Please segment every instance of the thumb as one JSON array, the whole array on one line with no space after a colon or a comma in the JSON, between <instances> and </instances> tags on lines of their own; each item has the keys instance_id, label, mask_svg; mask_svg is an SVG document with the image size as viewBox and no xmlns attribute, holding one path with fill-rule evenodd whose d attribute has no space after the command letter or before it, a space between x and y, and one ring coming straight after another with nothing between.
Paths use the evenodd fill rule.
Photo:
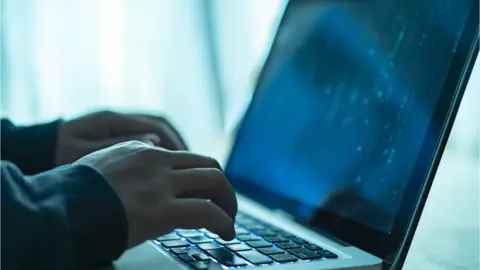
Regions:
<instances>
[{"instance_id":1,"label":"thumb","mask_svg":"<svg viewBox=\"0 0 480 270\"><path fill-rule=\"evenodd\" d=\"M94 143L94 148L96 148L96 150L106 148L116 144L128 141L140 141L146 143L150 145L155 146L159 145L161 140L158 135L152 133L148 133L146 134L142 134L127 136L118 137L106 139L106 140L92 142Z\"/></svg>"}]
</instances>

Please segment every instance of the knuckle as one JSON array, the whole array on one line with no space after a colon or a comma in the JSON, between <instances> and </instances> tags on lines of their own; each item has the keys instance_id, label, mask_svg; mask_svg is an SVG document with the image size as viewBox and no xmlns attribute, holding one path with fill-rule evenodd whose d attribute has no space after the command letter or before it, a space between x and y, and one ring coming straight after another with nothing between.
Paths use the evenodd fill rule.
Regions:
<instances>
[{"instance_id":1,"label":"knuckle","mask_svg":"<svg viewBox=\"0 0 480 270\"><path fill-rule=\"evenodd\" d=\"M210 167L220 169L220 165L218 161L215 159L211 157L205 157L206 160Z\"/></svg>"},{"instance_id":2,"label":"knuckle","mask_svg":"<svg viewBox=\"0 0 480 270\"><path fill-rule=\"evenodd\" d=\"M216 211L217 207L216 206L211 200L204 200L201 206L202 212L209 213L217 212Z\"/></svg>"},{"instance_id":3,"label":"knuckle","mask_svg":"<svg viewBox=\"0 0 480 270\"><path fill-rule=\"evenodd\" d=\"M208 181L214 182L215 184L216 189L222 190L227 188L227 183L226 178L223 173L222 171L217 168L207 168L206 171L206 175L205 175Z\"/></svg>"},{"instance_id":4,"label":"knuckle","mask_svg":"<svg viewBox=\"0 0 480 270\"><path fill-rule=\"evenodd\" d=\"M142 158L145 159L149 160L153 159L157 159L159 154L157 150L155 148L145 147L145 144L139 141L133 141L130 143L136 147L140 148L138 155Z\"/></svg>"},{"instance_id":5,"label":"knuckle","mask_svg":"<svg viewBox=\"0 0 480 270\"><path fill-rule=\"evenodd\" d=\"M99 112L98 115L102 117L107 118L115 117L118 114L110 110L103 110Z\"/></svg>"},{"instance_id":6,"label":"knuckle","mask_svg":"<svg viewBox=\"0 0 480 270\"><path fill-rule=\"evenodd\" d=\"M148 161L149 160L153 161L160 164L163 163L167 162L171 157L169 152L161 149L159 148L151 147L146 144L142 142L136 141L137 142L133 142L142 150L139 151L139 155L144 159Z\"/></svg>"},{"instance_id":7,"label":"knuckle","mask_svg":"<svg viewBox=\"0 0 480 270\"><path fill-rule=\"evenodd\" d=\"M174 159L174 157L175 153L167 150L163 148L157 148L159 147L153 149L157 152L157 156L163 159L169 160Z\"/></svg>"},{"instance_id":8,"label":"knuckle","mask_svg":"<svg viewBox=\"0 0 480 270\"><path fill-rule=\"evenodd\" d=\"M127 141L123 143L125 145L129 147L136 148L134 149L142 148L144 145L144 143L140 141L136 140L129 140L131 141ZM143 149L142 151L144 151Z\"/></svg>"},{"instance_id":9,"label":"knuckle","mask_svg":"<svg viewBox=\"0 0 480 270\"><path fill-rule=\"evenodd\" d=\"M163 116L157 116L156 119L158 122L169 125L170 123L170 122L167 117Z\"/></svg>"},{"instance_id":10,"label":"knuckle","mask_svg":"<svg viewBox=\"0 0 480 270\"><path fill-rule=\"evenodd\" d=\"M129 152L134 150L139 149L133 141L126 141L124 142L120 142L113 145L110 147L112 148L124 151L129 151Z\"/></svg>"},{"instance_id":11,"label":"knuckle","mask_svg":"<svg viewBox=\"0 0 480 270\"><path fill-rule=\"evenodd\" d=\"M211 176L212 177L216 179L221 179L225 178L223 173L220 169L216 168L209 168L208 170Z\"/></svg>"}]
</instances>

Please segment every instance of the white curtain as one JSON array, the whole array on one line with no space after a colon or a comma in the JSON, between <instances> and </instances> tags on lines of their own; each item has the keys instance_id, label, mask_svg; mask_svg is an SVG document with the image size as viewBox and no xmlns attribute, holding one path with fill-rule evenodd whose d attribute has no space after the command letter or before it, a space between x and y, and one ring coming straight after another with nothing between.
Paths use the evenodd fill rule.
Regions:
<instances>
[{"instance_id":1,"label":"white curtain","mask_svg":"<svg viewBox=\"0 0 480 270\"><path fill-rule=\"evenodd\" d=\"M50 120L59 117L70 117L98 108L109 108L119 110L143 111L166 114L177 124L195 150L202 151L233 125L249 100L255 79L271 42L272 35L287 0L3 0L1 8L1 103L2 113L19 123L29 123ZM451 145L478 155L479 128L480 68L477 63L452 135Z\"/></svg>"},{"instance_id":2,"label":"white curtain","mask_svg":"<svg viewBox=\"0 0 480 270\"><path fill-rule=\"evenodd\" d=\"M46 121L59 117L71 117L94 109L105 108L126 111L141 111L166 114L178 125L192 146L208 145L224 132L238 116L250 96L255 76L271 40L271 36L284 7L285 0L140 0L3 0L2 11L2 81L1 100L2 113L19 123Z\"/></svg>"},{"instance_id":3,"label":"white curtain","mask_svg":"<svg viewBox=\"0 0 480 270\"><path fill-rule=\"evenodd\" d=\"M479 175L480 173L480 96L480 55L478 55L472 72L454 124L447 147L452 150L459 150L458 153L466 154L467 155L478 160L479 168Z\"/></svg>"}]
</instances>

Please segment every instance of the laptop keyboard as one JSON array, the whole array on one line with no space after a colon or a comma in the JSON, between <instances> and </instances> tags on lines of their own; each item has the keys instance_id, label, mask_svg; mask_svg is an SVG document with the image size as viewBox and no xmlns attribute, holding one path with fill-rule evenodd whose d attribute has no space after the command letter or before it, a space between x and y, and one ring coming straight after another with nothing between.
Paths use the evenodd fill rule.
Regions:
<instances>
[{"instance_id":1,"label":"laptop keyboard","mask_svg":"<svg viewBox=\"0 0 480 270\"><path fill-rule=\"evenodd\" d=\"M178 230L153 240L154 244L166 250L193 269L200 270L220 269L249 268L261 265L304 262L309 261L335 259L339 257L332 252L256 219L240 212L236 219L236 238L231 241L224 241L214 234L204 229L196 230Z\"/></svg>"}]
</instances>

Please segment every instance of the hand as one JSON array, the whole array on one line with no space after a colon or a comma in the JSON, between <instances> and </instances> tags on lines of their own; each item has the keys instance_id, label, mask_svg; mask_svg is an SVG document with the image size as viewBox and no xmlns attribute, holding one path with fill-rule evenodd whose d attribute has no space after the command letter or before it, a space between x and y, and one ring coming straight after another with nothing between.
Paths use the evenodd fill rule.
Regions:
<instances>
[{"instance_id":1,"label":"hand","mask_svg":"<svg viewBox=\"0 0 480 270\"><path fill-rule=\"evenodd\" d=\"M83 116L73 120L64 122L60 126L57 143L56 152L56 165L68 164L94 151L105 148L118 143L132 140L136 140L173 150L187 150L186 145L176 130L165 118L146 115L124 114L105 111Z\"/></svg>"},{"instance_id":2,"label":"hand","mask_svg":"<svg viewBox=\"0 0 480 270\"><path fill-rule=\"evenodd\" d=\"M183 151L170 151L139 142L126 142L95 152L80 159L74 164L82 164L92 167L102 175L120 198L125 210L129 226L128 246L133 247L145 241L168 233L175 229L193 229L206 228L226 240L232 240L235 234L234 229L234 219L237 209L237 202L233 188L226 179L215 160Z\"/></svg>"}]
</instances>

